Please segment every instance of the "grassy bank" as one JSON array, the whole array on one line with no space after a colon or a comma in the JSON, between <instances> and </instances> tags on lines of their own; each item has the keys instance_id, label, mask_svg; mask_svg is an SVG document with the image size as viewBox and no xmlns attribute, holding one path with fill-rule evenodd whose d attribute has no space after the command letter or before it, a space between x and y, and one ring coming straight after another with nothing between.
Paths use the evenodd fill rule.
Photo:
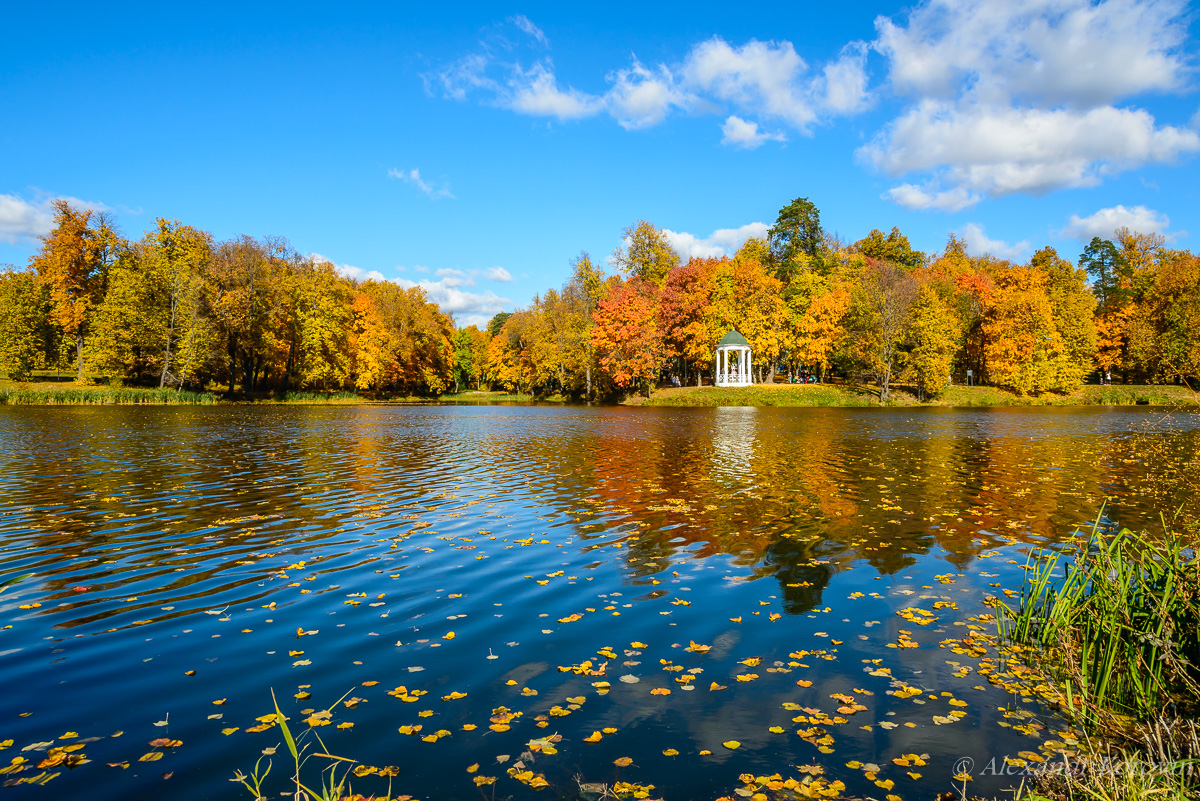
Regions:
<instances>
[{"instance_id":1,"label":"grassy bank","mask_svg":"<svg viewBox=\"0 0 1200 801\"><path fill-rule=\"evenodd\" d=\"M1002 645L1010 653L1039 670L1063 692L1065 710L1100 745L1069 771L1038 771L1026 801L1093 799L1194 799L1200 796L1200 728L1195 719L1200 706L1200 571L1195 528L1181 535L1168 530L1163 534L1108 533L1097 528L1064 550L1036 550L1031 554L1020 599L1015 608L999 602Z\"/></svg>"},{"instance_id":2,"label":"grassy bank","mask_svg":"<svg viewBox=\"0 0 1200 801\"><path fill-rule=\"evenodd\" d=\"M1157 385L1104 386L1086 385L1074 393L1064 395L1048 393L1036 396L1022 396L1000 388L953 386L947 388L938 398L921 403L914 394L902 389L894 389L888 406L941 406L966 407L1135 405L1140 404L1161 405L1198 404L1197 395L1185 386ZM624 402L628 405L681 407L690 406L786 406L790 407L879 406L879 389L870 385L830 384L789 385L783 384L761 384L743 388L699 387L666 388L653 391L651 398L633 397Z\"/></svg>"},{"instance_id":3,"label":"grassy bank","mask_svg":"<svg viewBox=\"0 0 1200 801\"><path fill-rule=\"evenodd\" d=\"M66 387L57 386L46 388L0 387L0 405L94 405L117 404L182 405L211 405L217 403L217 396L208 392L194 392L169 389L93 387Z\"/></svg>"}]
</instances>

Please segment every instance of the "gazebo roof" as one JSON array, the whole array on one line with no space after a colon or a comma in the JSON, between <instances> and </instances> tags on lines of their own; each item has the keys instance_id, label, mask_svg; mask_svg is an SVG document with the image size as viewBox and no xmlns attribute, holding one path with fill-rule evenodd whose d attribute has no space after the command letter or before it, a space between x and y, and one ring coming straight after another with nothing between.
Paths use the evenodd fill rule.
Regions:
<instances>
[{"instance_id":1,"label":"gazebo roof","mask_svg":"<svg viewBox=\"0 0 1200 801\"><path fill-rule=\"evenodd\" d=\"M745 337L739 333L736 329L733 329L722 338L717 347L730 345L735 346L750 346Z\"/></svg>"}]
</instances>

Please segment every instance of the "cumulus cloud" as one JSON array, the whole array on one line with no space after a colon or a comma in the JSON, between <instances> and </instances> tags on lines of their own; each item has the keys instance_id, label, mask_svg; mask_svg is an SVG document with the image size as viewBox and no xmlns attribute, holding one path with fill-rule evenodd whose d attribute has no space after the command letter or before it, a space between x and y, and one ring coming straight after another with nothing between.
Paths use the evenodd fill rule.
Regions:
<instances>
[{"instance_id":1,"label":"cumulus cloud","mask_svg":"<svg viewBox=\"0 0 1200 801\"><path fill-rule=\"evenodd\" d=\"M890 177L928 171L951 186L994 197L1019 192L1041 194L1058 188L1094 186L1105 176L1145 164L1169 162L1183 154L1200 150L1200 134L1190 129L1157 125L1149 112L1108 106L1083 111L1066 109L1043 110L964 108L943 101L925 100L888 126L876 140L859 150L860 157Z\"/></svg>"},{"instance_id":2,"label":"cumulus cloud","mask_svg":"<svg viewBox=\"0 0 1200 801\"><path fill-rule=\"evenodd\" d=\"M49 233L54 227L54 200L65 200L75 208L96 211L112 211L106 204L90 201L85 201L69 196L45 197L31 201L15 194L0 194L0 241L12 244L36 239Z\"/></svg>"},{"instance_id":3,"label":"cumulus cloud","mask_svg":"<svg viewBox=\"0 0 1200 801\"><path fill-rule=\"evenodd\" d=\"M415 168L407 171L391 168L387 173L390 178L397 179L413 185L428 196L435 199L444 198L454 198L447 184L443 183L439 186L430 183L421 178L419 170Z\"/></svg>"},{"instance_id":4,"label":"cumulus cloud","mask_svg":"<svg viewBox=\"0 0 1200 801\"><path fill-rule=\"evenodd\" d=\"M982 199L978 196L960 187L947 190L940 190L936 188L918 186L906 183L891 188L881 197L888 199L909 210L935 210L953 212L972 207Z\"/></svg>"},{"instance_id":5,"label":"cumulus cloud","mask_svg":"<svg viewBox=\"0 0 1200 801\"><path fill-rule=\"evenodd\" d=\"M482 315L488 318L497 313L512 307L513 303L510 299L500 296L489 290L479 293L465 291L456 277L450 275L437 281L429 280L413 281L403 278L395 278L395 283L404 288L420 287L425 293L428 300L437 304L444 312L455 315ZM439 275L444 271L438 270Z\"/></svg>"},{"instance_id":6,"label":"cumulus cloud","mask_svg":"<svg viewBox=\"0 0 1200 801\"><path fill-rule=\"evenodd\" d=\"M608 79L614 86L605 94L604 102L610 114L628 131L657 125L663 122L672 107L687 108L696 104L696 98L676 86L674 75L664 64L653 70L645 67L634 57L632 65L628 68L617 70L609 74Z\"/></svg>"},{"instance_id":7,"label":"cumulus cloud","mask_svg":"<svg viewBox=\"0 0 1200 801\"><path fill-rule=\"evenodd\" d=\"M757 122L747 121L731 114L722 127L722 144L727 144L742 148L751 149L756 148L768 141L786 141L786 137L782 133L760 132Z\"/></svg>"},{"instance_id":8,"label":"cumulus cloud","mask_svg":"<svg viewBox=\"0 0 1200 801\"><path fill-rule=\"evenodd\" d=\"M551 59L539 53L526 65L512 58L516 45L504 39L500 44L481 43L479 52L469 54L422 78L428 91L440 90L445 97L460 100L478 96L486 103L527 115L577 120L607 113L628 131L658 126L676 109L689 113L727 113L731 107L742 115L773 119L807 134L813 124L836 115L857 113L870 105L866 67L867 44L860 42L851 43L833 60L814 71L789 42L751 40L738 46L715 37L694 45L678 64L644 65L634 54L628 66L610 70L605 76L609 88L590 92L560 82ZM547 46L543 32L524 16L509 21ZM727 140L740 146L743 140L726 136Z\"/></svg>"},{"instance_id":9,"label":"cumulus cloud","mask_svg":"<svg viewBox=\"0 0 1200 801\"><path fill-rule=\"evenodd\" d=\"M1142 233L1152 233L1165 234L1170 222L1166 215L1142 205L1126 208L1123 204L1101 209L1085 217L1072 214L1068 223L1061 232L1061 236L1075 238L1082 241L1089 241L1094 237L1111 238L1116 229L1123 227Z\"/></svg>"},{"instance_id":10,"label":"cumulus cloud","mask_svg":"<svg viewBox=\"0 0 1200 801\"><path fill-rule=\"evenodd\" d=\"M969 252L975 255L989 254L1002 259L1019 260L1030 248L1029 242L1024 240L1011 245L1001 240L988 238L982 226L976 223L967 223L960 232Z\"/></svg>"},{"instance_id":11,"label":"cumulus cloud","mask_svg":"<svg viewBox=\"0 0 1200 801\"><path fill-rule=\"evenodd\" d=\"M348 264L339 264L319 253L308 253L308 257L314 262L330 264L339 275L356 281L367 280L373 280L379 282L386 280L382 273L374 270L367 270Z\"/></svg>"},{"instance_id":12,"label":"cumulus cloud","mask_svg":"<svg viewBox=\"0 0 1200 801\"><path fill-rule=\"evenodd\" d=\"M1041 194L1063 188L1093 186L1108 176L1148 164L1169 163L1200 149L1200 136L1192 128L1163 125L1144 109L1116 106L1118 102L1144 93L1182 90L1189 67L1182 48L1187 38L1186 4L1178 0L1116 0L1095 4L1087 0L1030 0L1018 3L980 3L969 0L930 0L914 8L901 23L883 16L876 19L877 39L871 45L887 60L889 85L898 96L913 98L912 104L857 153L861 161L890 177L921 175L925 188L915 193L910 182L888 194L906 207L954 211L965 207L952 197L995 197L1015 193ZM946 198L943 203L925 202L921 196Z\"/></svg>"},{"instance_id":13,"label":"cumulus cloud","mask_svg":"<svg viewBox=\"0 0 1200 801\"><path fill-rule=\"evenodd\" d=\"M491 280L501 282L510 282L513 280L511 275L504 267L496 266L484 272L485 277Z\"/></svg>"},{"instance_id":14,"label":"cumulus cloud","mask_svg":"<svg viewBox=\"0 0 1200 801\"><path fill-rule=\"evenodd\" d=\"M676 232L669 229L663 229L663 233L684 262L691 258L717 258L733 254L751 237L765 238L770 226L761 222L754 222L735 228L718 229L707 237L701 238L686 232Z\"/></svg>"}]
</instances>

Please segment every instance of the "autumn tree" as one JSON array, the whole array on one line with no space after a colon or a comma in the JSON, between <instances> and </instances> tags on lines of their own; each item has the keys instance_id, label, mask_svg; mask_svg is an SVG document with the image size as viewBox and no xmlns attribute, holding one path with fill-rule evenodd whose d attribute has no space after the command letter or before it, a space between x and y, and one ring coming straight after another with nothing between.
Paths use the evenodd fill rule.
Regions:
<instances>
[{"instance_id":1,"label":"autumn tree","mask_svg":"<svg viewBox=\"0 0 1200 801\"><path fill-rule=\"evenodd\" d=\"M894 226L886 237L880 230L874 229L864 238L855 243L854 248L864 256L883 262L887 262L913 270L925 264L925 254L912 248L907 237Z\"/></svg>"},{"instance_id":2,"label":"autumn tree","mask_svg":"<svg viewBox=\"0 0 1200 801\"><path fill-rule=\"evenodd\" d=\"M83 381L84 344L90 328L94 310L104 296L104 284L107 270L117 250L119 237L104 215L95 215L93 210L76 210L66 200L55 200L54 228L41 238L42 247L31 260L31 266L48 286L51 306L50 318L76 346L77 380Z\"/></svg>"},{"instance_id":3,"label":"autumn tree","mask_svg":"<svg viewBox=\"0 0 1200 801\"><path fill-rule=\"evenodd\" d=\"M672 247L664 232L645 220L641 220L636 224L623 230L623 244L613 253L613 263L626 274L661 288L671 268L678 264L679 257Z\"/></svg>"},{"instance_id":4,"label":"autumn tree","mask_svg":"<svg viewBox=\"0 0 1200 801\"><path fill-rule=\"evenodd\" d=\"M918 285L913 276L904 270L888 263L871 261L864 267L859 284L854 289L852 304L852 329L856 335L859 357L876 372L880 390L880 403L887 402L900 348L906 336L910 308L918 295Z\"/></svg>"},{"instance_id":5,"label":"autumn tree","mask_svg":"<svg viewBox=\"0 0 1200 801\"><path fill-rule=\"evenodd\" d=\"M983 324L987 378L994 383L1009 387L1022 394L1036 394L1055 387L1058 374L1057 361L1062 355L1062 342L1055 325L1045 274L1032 266L1013 266L996 275L996 289L991 293Z\"/></svg>"},{"instance_id":6,"label":"autumn tree","mask_svg":"<svg viewBox=\"0 0 1200 801\"><path fill-rule=\"evenodd\" d=\"M802 310L792 310L789 355L793 370L801 366L815 368L819 380L824 380L831 365L832 354L838 348L846 333L844 322L851 302L851 294L842 288L838 287L813 296Z\"/></svg>"},{"instance_id":7,"label":"autumn tree","mask_svg":"<svg viewBox=\"0 0 1200 801\"><path fill-rule=\"evenodd\" d=\"M483 369L488 338L486 333L479 330L477 326L473 325L457 329L454 339L454 354L453 377L456 393L464 388L469 389L473 383L477 390Z\"/></svg>"},{"instance_id":8,"label":"autumn tree","mask_svg":"<svg viewBox=\"0 0 1200 801\"><path fill-rule=\"evenodd\" d=\"M951 375L954 358L960 347L960 333L956 316L953 311L932 285L927 283L920 288L912 308L909 324L909 336L910 348L903 356L904 377L915 385L921 398L936 397L946 388Z\"/></svg>"},{"instance_id":9,"label":"autumn tree","mask_svg":"<svg viewBox=\"0 0 1200 801\"><path fill-rule=\"evenodd\" d=\"M50 308L46 287L33 273L9 268L0 270L0 370L14 380L27 380L33 370L43 365L45 360L45 322Z\"/></svg>"},{"instance_id":10,"label":"autumn tree","mask_svg":"<svg viewBox=\"0 0 1200 801\"><path fill-rule=\"evenodd\" d=\"M658 325L663 337L665 356L680 359L685 381L689 372L694 376L696 386L700 386L703 372L712 365L716 343L725 332L716 315L710 313L717 269L720 260L693 258L686 264L671 271L661 293L658 308Z\"/></svg>"},{"instance_id":11,"label":"autumn tree","mask_svg":"<svg viewBox=\"0 0 1200 801\"><path fill-rule=\"evenodd\" d=\"M1068 261L1059 258L1055 249L1048 247L1037 252L1031 259L1031 267L1040 271L1046 278L1046 291L1050 302L1052 318L1062 349L1054 360L1056 374L1051 388L1060 392L1072 392L1082 385L1084 377L1094 369L1097 339L1094 317L1097 301L1088 285L1086 271L1077 268Z\"/></svg>"},{"instance_id":12,"label":"autumn tree","mask_svg":"<svg viewBox=\"0 0 1200 801\"><path fill-rule=\"evenodd\" d=\"M657 289L654 284L635 277L619 285L600 303L595 315L595 326L591 335L600 357L600 364L618 387L626 388L640 384L648 395L661 369L663 357L662 337L657 324Z\"/></svg>"}]
</instances>

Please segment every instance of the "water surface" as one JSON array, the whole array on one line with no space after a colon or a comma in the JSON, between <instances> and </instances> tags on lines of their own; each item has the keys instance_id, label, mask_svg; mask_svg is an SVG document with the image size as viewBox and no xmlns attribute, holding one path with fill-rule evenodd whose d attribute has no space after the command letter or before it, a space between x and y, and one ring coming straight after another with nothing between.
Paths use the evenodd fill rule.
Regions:
<instances>
[{"instance_id":1,"label":"water surface","mask_svg":"<svg viewBox=\"0 0 1200 801\"><path fill-rule=\"evenodd\" d=\"M1161 511L1195 507L1197 414L1140 409L653 409L526 407L290 407L0 408L0 576L35 573L0 597L0 739L0 766L21 755L35 765L52 748L83 742L87 761L41 786L20 785L13 796L231 798L243 791L227 779L283 740L277 725L252 733L277 697L292 726L350 693L319 732L332 752L393 773L392 791L426 799L577 797L576 781L653 784L655 797L698 800L731 794L743 773L802 776L797 765L846 783L846 794L924 798L949 789L956 761L1036 752L1068 727L1032 696L1014 697L979 674L980 660L938 645L989 625L984 597L1019 587L1028 546L1057 542L1103 513L1109 523L1153 528ZM558 733L557 753L525 755L524 765L551 785L536 792L506 774L533 740ZM973 792L997 794L1013 780L977 774ZM275 756L269 796L287 790L282 747ZM358 792L386 792L388 778L355 779ZM898 613L914 607L937 616L925 627ZM903 754L927 755L921 768L893 764ZM560 671L590 660L600 677ZM813 715L844 718L813 733ZM1 777L11 781L43 774L33 767ZM498 777L495 786L475 787L477 775ZM151 747L159 737L183 744Z\"/></svg>"}]
</instances>

